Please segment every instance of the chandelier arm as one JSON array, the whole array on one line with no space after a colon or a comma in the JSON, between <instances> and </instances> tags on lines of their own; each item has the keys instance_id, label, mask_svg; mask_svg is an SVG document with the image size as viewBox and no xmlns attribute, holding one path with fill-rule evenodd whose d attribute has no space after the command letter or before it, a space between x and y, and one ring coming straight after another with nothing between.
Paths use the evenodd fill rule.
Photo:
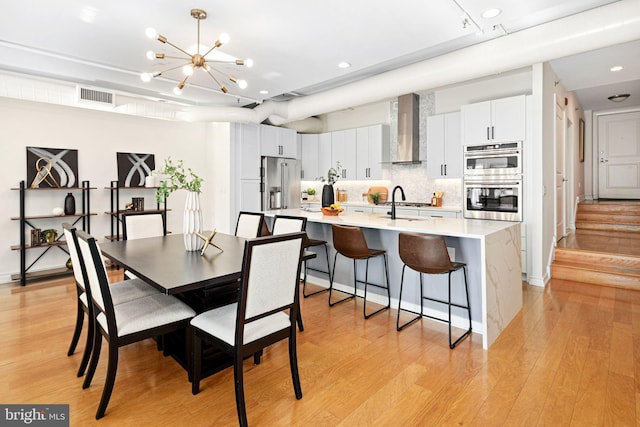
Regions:
<instances>
[{"instance_id":1,"label":"chandelier arm","mask_svg":"<svg viewBox=\"0 0 640 427\"><path fill-rule=\"evenodd\" d=\"M185 59L190 61L189 63L191 63L191 56L189 55L186 59L185 57L171 56L165 55L164 58L160 58L163 59L172 59L185 60Z\"/></svg>"},{"instance_id":2,"label":"chandelier arm","mask_svg":"<svg viewBox=\"0 0 640 427\"><path fill-rule=\"evenodd\" d=\"M211 72L211 70L212 70L220 74L225 77L225 78L230 79L230 75L216 68L212 67L211 66L209 70L204 70L209 74L210 74L213 79L219 84L220 84L219 82L214 76Z\"/></svg>"},{"instance_id":3,"label":"chandelier arm","mask_svg":"<svg viewBox=\"0 0 640 427\"><path fill-rule=\"evenodd\" d=\"M201 56L205 57L215 49L219 46L217 43L215 44L204 54Z\"/></svg>"},{"instance_id":4,"label":"chandelier arm","mask_svg":"<svg viewBox=\"0 0 640 427\"><path fill-rule=\"evenodd\" d=\"M178 69L183 67L186 65L191 65L191 62L186 62L188 63L183 64L170 68L164 70L157 73L152 76L156 77L161 75L164 73Z\"/></svg>"},{"instance_id":5,"label":"chandelier arm","mask_svg":"<svg viewBox=\"0 0 640 427\"><path fill-rule=\"evenodd\" d=\"M192 57L192 55L186 51L179 47L167 40L166 39L165 43L168 44L174 48L178 50L186 55L190 58Z\"/></svg>"},{"instance_id":6,"label":"chandelier arm","mask_svg":"<svg viewBox=\"0 0 640 427\"><path fill-rule=\"evenodd\" d=\"M221 91L225 93L227 93L227 88L222 84L220 82L210 71L211 70L205 70L210 76L218 85L219 86ZM221 71L217 70L215 70L219 72ZM223 72L222 74L224 74Z\"/></svg>"}]
</instances>

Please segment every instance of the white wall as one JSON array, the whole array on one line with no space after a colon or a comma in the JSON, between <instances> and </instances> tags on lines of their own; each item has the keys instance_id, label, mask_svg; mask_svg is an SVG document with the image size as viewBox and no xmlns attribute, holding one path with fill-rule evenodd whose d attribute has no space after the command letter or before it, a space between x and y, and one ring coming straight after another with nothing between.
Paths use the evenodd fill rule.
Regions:
<instances>
[{"instance_id":1,"label":"white wall","mask_svg":"<svg viewBox=\"0 0 640 427\"><path fill-rule=\"evenodd\" d=\"M10 246L19 244L19 221L9 219L19 215L19 192L10 190L26 178L26 146L78 149L79 180L90 180L91 186L98 188L91 192L91 211L98 214L91 217L91 233L100 239L109 234L109 216L103 213L109 210L110 201L109 182L117 179L116 152L154 153L157 168L161 166L168 155L175 160L181 159L205 180L201 197L205 229L212 229L218 199L213 195L212 186L220 185L219 192L225 192L224 185L215 174L217 169L209 167L212 154L216 159L219 151L228 165L228 147L220 146L211 126L203 123L186 123L161 120L5 98L0 98L0 137L5 161L1 173L0 196L0 235L0 283L8 282L11 274L19 273L19 252L10 250ZM53 207L63 205L64 191L29 193L28 214L50 214ZM183 190L170 195L168 206L172 210L168 215L168 229L180 233L182 228L182 212L185 196ZM60 251L56 250L41 259L33 270L62 266L68 257ZM55 224L60 233L62 220L35 220L40 229ZM145 206L154 203L154 191L144 190ZM28 250L28 262L40 253L40 249ZM78 206L80 201L76 196Z\"/></svg>"}]
</instances>

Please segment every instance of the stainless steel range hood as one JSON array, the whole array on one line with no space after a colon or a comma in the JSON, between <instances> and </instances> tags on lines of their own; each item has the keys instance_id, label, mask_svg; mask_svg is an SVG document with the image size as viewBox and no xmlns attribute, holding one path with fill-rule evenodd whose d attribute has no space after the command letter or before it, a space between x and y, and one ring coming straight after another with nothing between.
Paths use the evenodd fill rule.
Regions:
<instances>
[{"instance_id":1,"label":"stainless steel range hood","mask_svg":"<svg viewBox=\"0 0 640 427\"><path fill-rule=\"evenodd\" d=\"M397 158L392 164L417 164L421 163L419 159L419 94L411 93L398 97L398 135Z\"/></svg>"}]
</instances>

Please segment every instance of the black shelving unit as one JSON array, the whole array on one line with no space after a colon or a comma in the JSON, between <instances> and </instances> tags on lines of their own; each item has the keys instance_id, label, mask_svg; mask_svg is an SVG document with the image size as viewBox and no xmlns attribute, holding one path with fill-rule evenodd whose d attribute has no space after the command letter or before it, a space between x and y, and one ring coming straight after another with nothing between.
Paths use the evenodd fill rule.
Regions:
<instances>
[{"instance_id":1,"label":"black shelving unit","mask_svg":"<svg viewBox=\"0 0 640 427\"><path fill-rule=\"evenodd\" d=\"M20 272L11 276L11 280L20 280L21 286L25 286L27 281L71 274L72 270L65 267L42 270L35 272L30 271L38 261L54 248L58 248L67 254L66 243L62 238L64 234L60 232L55 242L36 245L27 244L26 237L27 228L36 230L35 221L46 219L62 219L75 225L81 223L81 229L90 234L90 216L97 214L90 212L90 190L95 189L90 187L89 181L82 181L81 187L37 188L27 187L25 181L21 181L19 188L11 188L20 192L20 215L10 219L20 221L20 243L11 247L11 249L20 251ZM71 215L43 215L27 216L25 202L28 193L41 191L76 192L81 191L81 212ZM27 250L38 249L43 251L27 266L26 256Z\"/></svg>"},{"instance_id":2,"label":"black shelving unit","mask_svg":"<svg viewBox=\"0 0 640 427\"><path fill-rule=\"evenodd\" d=\"M167 234L166 225L166 214L169 210L167 207L167 201L165 196L161 207L159 202L156 202L156 209L146 209L142 211L137 211L125 210L120 208L120 190L151 190L155 191L158 187L122 187L118 186L118 181L110 181L110 186L105 188L110 189L110 211L105 213L111 216L110 235L104 237L108 240L119 241L122 237L120 233L122 222L122 214L133 212L142 213L161 213L163 216L165 229L163 233Z\"/></svg>"}]
</instances>

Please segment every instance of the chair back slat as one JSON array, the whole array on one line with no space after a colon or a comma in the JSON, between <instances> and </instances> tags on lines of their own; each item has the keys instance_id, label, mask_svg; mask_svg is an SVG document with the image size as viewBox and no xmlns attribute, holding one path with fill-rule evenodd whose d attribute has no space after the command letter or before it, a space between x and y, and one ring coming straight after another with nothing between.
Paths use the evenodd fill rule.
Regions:
<instances>
[{"instance_id":1,"label":"chair back slat","mask_svg":"<svg viewBox=\"0 0 640 427\"><path fill-rule=\"evenodd\" d=\"M137 239L144 238L161 236L165 235L165 230L164 215L161 213L154 213L152 214L126 214L122 215L123 221L123 236L125 240Z\"/></svg>"},{"instance_id":2,"label":"chair back slat","mask_svg":"<svg viewBox=\"0 0 640 427\"><path fill-rule=\"evenodd\" d=\"M64 233L72 264L72 268L74 276L76 283L81 289L86 290L85 282L82 270L83 269L83 265L80 259L77 246L75 234L75 229L67 223L63 224L63 233Z\"/></svg>"},{"instance_id":3,"label":"chair back slat","mask_svg":"<svg viewBox=\"0 0 640 427\"><path fill-rule=\"evenodd\" d=\"M306 223L307 219L305 217L283 216L276 215L274 220L272 234L277 235L285 234L289 233L305 231L306 227Z\"/></svg>"},{"instance_id":4,"label":"chair back slat","mask_svg":"<svg viewBox=\"0 0 640 427\"><path fill-rule=\"evenodd\" d=\"M258 237L262 229L262 224L264 219L264 215L260 213L246 212L240 212L238 217L235 234L236 236L246 238L248 239Z\"/></svg>"},{"instance_id":5,"label":"chair back slat","mask_svg":"<svg viewBox=\"0 0 640 427\"><path fill-rule=\"evenodd\" d=\"M245 248L245 258L243 264L243 283L239 306L244 305L243 317L239 316L240 320L252 319L279 309L291 308L295 305L302 250L303 233L292 233L284 235L261 238L247 241Z\"/></svg>"},{"instance_id":6,"label":"chair back slat","mask_svg":"<svg viewBox=\"0 0 640 427\"><path fill-rule=\"evenodd\" d=\"M90 293L95 306L102 312L113 309L111 298L109 291L109 283L105 265L98 246L94 238L85 233L78 231L78 244L85 266Z\"/></svg>"}]
</instances>

